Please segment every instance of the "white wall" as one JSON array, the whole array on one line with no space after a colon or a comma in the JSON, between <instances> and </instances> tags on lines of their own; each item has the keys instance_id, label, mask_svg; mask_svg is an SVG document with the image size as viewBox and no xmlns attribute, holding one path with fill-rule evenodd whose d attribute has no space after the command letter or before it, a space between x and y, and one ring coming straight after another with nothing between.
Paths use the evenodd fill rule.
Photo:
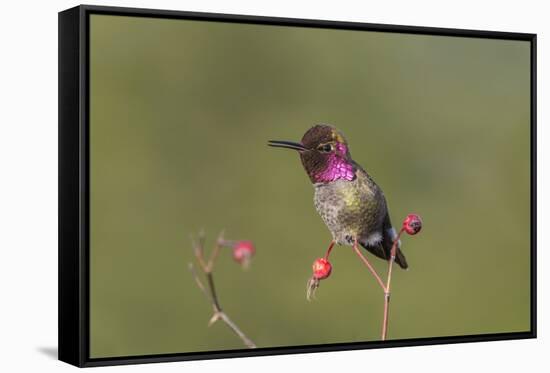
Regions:
<instances>
[{"instance_id":1,"label":"white wall","mask_svg":"<svg viewBox=\"0 0 550 373\"><path fill-rule=\"evenodd\" d=\"M57 59L57 12L78 4L72 1L13 1L3 1L0 26L0 91L2 95L0 110L0 317L0 370L4 372L35 371L68 371L72 368L53 359L57 343ZM548 145L547 122L550 102L548 92L550 61L549 43L550 27L545 1L426 1L422 0L382 1L352 1L307 2L275 0L267 2L239 0L147 1L120 1L94 1L98 5L112 5L243 14L383 23L538 33L538 64L539 232L539 340L513 341L406 348L236 359L109 368L118 371L164 371L209 372L234 371L248 372L289 370L307 372L325 372L356 369L363 372L400 370L429 372L500 371L520 371L549 364L546 356L550 348L546 318L548 298L543 292L548 286L550 270L546 269L548 240L543 234L550 221L544 214L549 206L546 191L550 190L547 167L550 151L542 146L543 141Z\"/></svg>"}]
</instances>

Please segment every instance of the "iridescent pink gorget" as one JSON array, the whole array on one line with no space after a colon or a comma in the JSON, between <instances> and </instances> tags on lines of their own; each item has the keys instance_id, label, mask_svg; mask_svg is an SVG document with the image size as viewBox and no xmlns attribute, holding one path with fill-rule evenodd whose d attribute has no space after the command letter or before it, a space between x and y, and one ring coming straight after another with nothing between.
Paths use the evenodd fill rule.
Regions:
<instances>
[{"instance_id":1,"label":"iridescent pink gorget","mask_svg":"<svg viewBox=\"0 0 550 373\"><path fill-rule=\"evenodd\" d=\"M316 182L325 183L341 179L351 181L355 179L355 168L350 161L347 146L342 143L337 143L336 146L335 152L330 154L327 163L327 167L313 176Z\"/></svg>"}]
</instances>

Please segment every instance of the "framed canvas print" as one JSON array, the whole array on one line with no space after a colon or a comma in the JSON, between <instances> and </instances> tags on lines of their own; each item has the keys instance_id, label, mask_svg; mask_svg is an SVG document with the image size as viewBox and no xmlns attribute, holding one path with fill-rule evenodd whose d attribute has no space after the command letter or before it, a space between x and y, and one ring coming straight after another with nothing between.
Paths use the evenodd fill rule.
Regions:
<instances>
[{"instance_id":1,"label":"framed canvas print","mask_svg":"<svg viewBox=\"0 0 550 373\"><path fill-rule=\"evenodd\" d=\"M106 365L528 338L536 337L536 263L535 222L536 34L527 34L90 6L80 6L59 13L59 360L82 367Z\"/></svg>"}]
</instances>

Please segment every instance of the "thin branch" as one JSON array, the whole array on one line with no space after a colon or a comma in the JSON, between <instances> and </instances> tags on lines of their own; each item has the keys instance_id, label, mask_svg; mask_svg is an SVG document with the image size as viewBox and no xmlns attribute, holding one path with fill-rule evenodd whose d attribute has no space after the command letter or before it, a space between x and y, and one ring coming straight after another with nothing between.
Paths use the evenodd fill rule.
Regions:
<instances>
[{"instance_id":1,"label":"thin branch","mask_svg":"<svg viewBox=\"0 0 550 373\"><path fill-rule=\"evenodd\" d=\"M212 272L211 272L206 273L206 274L211 295L212 297L212 301L215 308L216 312L222 312L221 307L219 303L215 288L215 286Z\"/></svg>"},{"instance_id":2,"label":"thin branch","mask_svg":"<svg viewBox=\"0 0 550 373\"><path fill-rule=\"evenodd\" d=\"M389 263L387 279L384 296L384 312L382 330L382 334L381 339L386 341L388 329L389 315L389 307L391 287L392 272L393 264L394 264L397 251L397 247L403 230L402 228L394 240L391 250L391 253Z\"/></svg>"},{"instance_id":3,"label":"thin branch","mask_svg":"<svg viewBox=\"0 0 550 373\"><path fill-rule=\"evenodd\" d=\"M188 264L189 269L193 276L196 283L199 288L203 293L205 296L212 304L214 312L218 311L217 305L214 298L211 295L211 294L206 288L200 279L192 263Z\"/></svg>"},{"instance_id":4,"label":"thin branch","mask_svg":"<svg viewBox=\"0 0 550 373\"><path fill-rule=\"evenodd\" d=\"M374 268L370 263L366 257L362 254L358 247L358 243L356 238L355 237L353 248L356 253L366 266L375 278L378 283L384 292L386 292L386 287L384 283Z\"/></svg>"},{"instance_id":5,"label":"thin branch","mask_svg":"<svg viewBox=\"0 0 550 373\"><path fill-rule=\"evenodd\" d=\"M205 271L207 270L207 266L206 262L204 258L204 235L201 230L201 232L199 235L199 240L198 242L191 238L192 239L192 243L195 256L202 270Z\"/></svg>"},{"instance_id":6,"label":"thin branch","mask_svg":"<svg viewBox=\"0 0 550 373\"><path fill-rule=\"evenodd\" d=\"M215 244L214 248L209 258L208 264L205 272L211 272L213 268L214 263L218 256L223 242L223 230L218 237Z\"/></svg>"},{"instance_id":7,"label":"thin branch","mask_svg":"<svg viewBox=\"0 0 550 373\"><path fill-rule=\"evenodd\" d=\"M403 231L403 228L397 236L394 241L392 247L390 257L387 278L385 285L381 278L365 256L361 252L357 244L357 239L354 240L353 248L356 253L363 262L367 267L378 283L382 289L384 293L384 310L382 326L381 339L385 341L387 337L389 318L389 308L391 288L392 269L394 264L397 251L398 242Z\"/></svg>"},{"instance_id":8,"label":"thin branch","mask_svg":"<svg viewBox=\"0 0 550 373\"><path fill-rule=\"evenodd\" d=\"M328 260L328 258L336 242L333 240L332 240L328 248L324 258L326 259L324 260Z\"/></svg>"},{"instance_id":9,"label":"thin branch","mask_svg":"<svg viewBox=\"0 0 550 373\"><path fill-rule=\"evenodd\" d=\"M240 337L243 342L247 347L252 349L257 347L254 342L247 337L237 326L224 312L220 312L219 317L224 321L227 326L231 328L234 332L236 334Z\"/></svg>"},{"instance_id":10,"label":"thin branch","mask_svg":"<svg viewBox=\"0 0 550 373\"><path fill-rule=\"evenodd\" d=\"M219 253L221 245L222 236L217 240L207 264L204 259L204 233L201 232L198 243L194 243L194 250L195 256L199 265L207 279L208 289L203 284L194 268L193 264L189 262L189 268L194 278L197 285L211 303L213 308L213 314L209 322L209 326L221 319L243 342L248 348L256 348L255 343L251 341L229 317L222 309L219 302L215 289L215 285L212 273L215 261Z\"/></svg>"},{"instance_id":11,"label":"thin branch","mask_svg":"<svg viewBox=\"0 0 550 373\"><path fill-rule=\"evenodd\" d=\"M387 291L384 295L384 311L382 327L382 331L381 340L385 341L387 337L388 324L389 310L389 305L390 295Z\"/></svg>"}]
</instances>

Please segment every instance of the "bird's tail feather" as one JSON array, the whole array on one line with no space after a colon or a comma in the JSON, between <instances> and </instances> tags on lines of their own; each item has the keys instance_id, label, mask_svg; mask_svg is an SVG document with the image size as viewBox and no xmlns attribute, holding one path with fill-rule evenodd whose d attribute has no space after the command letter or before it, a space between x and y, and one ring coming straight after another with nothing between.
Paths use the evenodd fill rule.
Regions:
<instances>
[{"instance_id":1,"label":"bird's tail feather","mask_svg":"<svg viewBox=\"0 0 550 373\"><path fill-rule=\"evenodd\" d=\"M380 258L387 260L389 260L391 251L391 246L382 244L381 245L373 246L368 245L360 241L361 246L371 253ZM395 261L401 268L406 269L408 268L408 264L406 258L399 247L397 250Z\"/></svg>"},{"instance_id":2,"label":"bird's tail feather","mask_svg":"<svg viewBox=\"0 0 550 373\"><path fill-rule=\"evenodd\" d=\"M406 259L404 255L401 251L402 250L398 249L396 255L395 261L401 268L406 269L408 268L408 264Z\"/></svg>"}]
</instances>

